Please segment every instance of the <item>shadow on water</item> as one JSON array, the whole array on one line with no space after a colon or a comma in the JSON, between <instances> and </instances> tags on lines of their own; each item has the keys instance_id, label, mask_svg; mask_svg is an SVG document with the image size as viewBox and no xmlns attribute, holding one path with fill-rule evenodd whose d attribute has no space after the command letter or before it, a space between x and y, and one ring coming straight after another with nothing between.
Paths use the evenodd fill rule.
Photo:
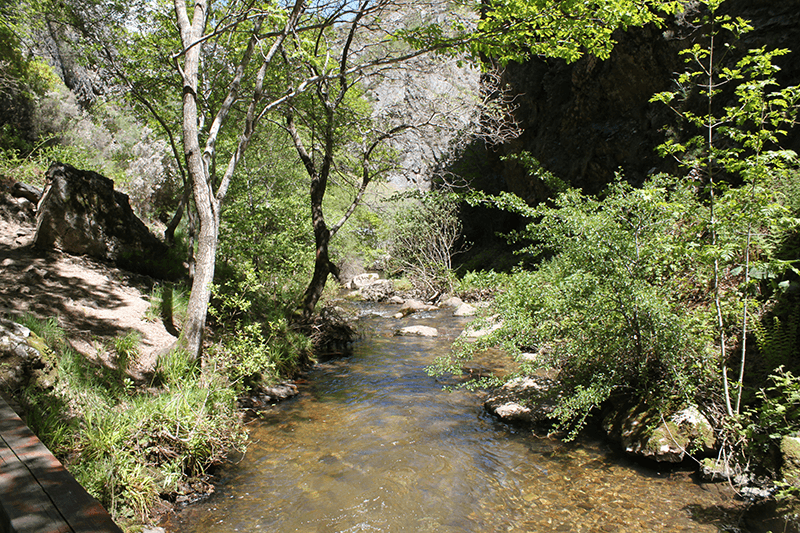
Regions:
<instances>
[{"instance_id":1,"label":"shadow on water","mask_svg":"<svg viewBox=\"0 0 800 533\"><path fill-rule=\"evenodd\" d=\"M719 531L719 522L698 518L697 508L719 508L722 517L738 520L736 507L723 485L701 485L693 482L688 472L660 473L648 470L607 449L602 441L588 439L575 445L535 436L523 429L509 427L484 414L481 393L441 391L441 382L427 375L424 368L445 351L466 323L441 313L403 320L402 325L421 323L439 328L439 338L393 337L401 322L384 316L364 319L370 333L357 345L351 358L323 363L310 373L300 395L267 411L251 430L252 443L243 459L225 470L216 494L204 502L183 511L167 524L168 531L195 532L271 531L334 532L365 531L485 532L490 531L568 531L573 532L628 531Z\"/></svg>"}]
</instances>

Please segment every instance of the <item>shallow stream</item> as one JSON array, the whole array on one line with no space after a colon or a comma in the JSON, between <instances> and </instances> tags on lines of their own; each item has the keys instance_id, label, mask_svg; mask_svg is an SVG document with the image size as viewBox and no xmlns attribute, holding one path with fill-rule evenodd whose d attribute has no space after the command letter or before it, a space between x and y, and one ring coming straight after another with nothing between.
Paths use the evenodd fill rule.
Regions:
<instances>
[{"instance_id":1,"label":"shallow stream","mask_svg":"<svg viewBox=\"0 0 800 533\"><path fill-rule=\"evenodd\" d=\"M534 437L529 431L505 426L484 413L480 393L441 391L442 383L424 373L426 366L447 349L466 324L443 311L397 320L391 318L392 307L375 305L361 307L365 338L357 343L352 357L321 364L309 373L299 396L275 406L251 427L251 443L242 460L223 469L216 494L178 514L165 526L171 532L408 532L611 532L744 531L728 527L737 522L737 508L725 486L697 484L688 471L660 472L637 465L598 439L567 445L558 441ZM402 325L430 325L440 330L439 338L395 337L392 332Z\"/></svg>"}]
</instances>

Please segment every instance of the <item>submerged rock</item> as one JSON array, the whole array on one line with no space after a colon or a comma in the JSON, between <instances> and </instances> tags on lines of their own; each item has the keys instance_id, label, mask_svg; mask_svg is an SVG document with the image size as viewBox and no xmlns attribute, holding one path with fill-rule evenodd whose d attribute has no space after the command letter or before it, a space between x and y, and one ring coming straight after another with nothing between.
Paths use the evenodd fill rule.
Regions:
<instances>
[{"instance_id":1,"label":"submerged rock","mask_svg":"<svg viewBox=\"0 0 800 533\"><path fill-rule=\"evenodd\" d=\"M283 382L278 384L270 386L261 386L257 392L248 396L242 397L238 400L240 408L248 409L254 414L276 403L292 397L300 393L296 384L292 382Z\"/></svg>"},{"instance_id":2,"label":"submerged rock","mask_svg":"<svg viewBox=\"0 0 800 533\"><path fill-rule=\"evenodd\" d=\"M551 416L555 409L557 400L561 394L561 389L557 381L549 378L537 376L528 376L514 379L493 391L484 403L485 410L507 422L520 423L535 425L549 425Z\"/></svg>"},{"instance_id":3,"label":"submerged rock","mask_svg":"<svg viewBox=\"0 0 800 533\"><path fill-rule=\"evenodd\" d=\"M437 337L439 333L436 328L427 326L416 325L414 326L410 326L404 327L400 329L395 332L395 336L412 336L433 337Z\"/></svg>"},{"instance_id":4,"label":"submerged rock","mask_svg":"<svg viewBox=\"0 0 800 533\"><path fill-rule=\"evenodd\" d=\"M699 466L699 472L702 479L709 482L720 481L726 481L733 480L742 474L742 470L739 465L717 458L709 458L702 459Z\"/></svg>"}]
</instances>

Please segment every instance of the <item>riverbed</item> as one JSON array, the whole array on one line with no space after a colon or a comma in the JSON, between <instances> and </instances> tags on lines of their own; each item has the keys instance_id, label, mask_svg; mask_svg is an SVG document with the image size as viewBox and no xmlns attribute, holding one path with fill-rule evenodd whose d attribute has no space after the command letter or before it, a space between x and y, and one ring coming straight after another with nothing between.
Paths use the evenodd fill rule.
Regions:
<instances>
[{"instance_id":1,"label":"riverbed","mask_svg":"<svg viewBox=\"0 0 800 533\"><path fill-rule=\"evenodd\" d=\"M362 304L358 309L363 339L357 342L350 357L319 364L304 377L297 397L273 406L250 426L251 442L244 457L221 470L217 490L211 497L174 515L166 525L167 531L184 533L271 532L548 532L697 532L748 531L738 522L741 508L726 485L697 483L689 469L659 470L637 464L598 437L568 444L534 436L529 430L501 424L483 411L481 392L444 392L442 380L427 375L424 368L445 351L467 323L444 310L415 315L399 320L390 317L397 310L388 305ZM435 338L393 336L398 327L416 324L436 327L441 335Z\"/></svg>"}]
</instances>

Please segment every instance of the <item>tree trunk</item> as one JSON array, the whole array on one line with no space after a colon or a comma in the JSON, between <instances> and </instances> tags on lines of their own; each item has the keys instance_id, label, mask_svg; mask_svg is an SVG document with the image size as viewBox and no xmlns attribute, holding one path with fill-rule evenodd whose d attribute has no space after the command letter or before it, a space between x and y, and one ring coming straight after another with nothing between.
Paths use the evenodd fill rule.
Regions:
<instances>
[{"instance_id":1,"label":"tree trunk","mask_svg":"<svg viewBox=\"0 0 800 533\"><path fill-rule=\"evenodd\" d=\"M329 274L338 277L338 268L330 261L329 252L330 233L325 222L320 198L320 203L314 202L312 206L312 220L314 228L316 251L314 273L304 295L302 311L304 320L310 319L324 290Z\"/></svg>"},{"instance_id":2,"label":"tree trunk","mask_svg":"<svg viewBox=\"0 0 800 533\"><path fill-rule=\"evenodd\" d=\"M184 120L184 142L186 149L187 168L192 184L199 224L197 251L195 258L195 268L190 297L188 302L187 317L183 327L180 342L181 346L197 359L202 355L203 336L211 287L214 278L216 253L219 223L219 205L212 192L210 180L198 141L197 122L193 117L192 109L196 112L194 98L189 104L184 106L184 116L189 118Z\"/></svg>"},{"instance_id":3,"label":"tree trunk","mask_svg":"<svg viewBox=\"0 0 800 533\"><path fill-rule=\"evenodd\" d=\"M164 238L167 244L171 246L174 244L174 235L176 230L182 219L184 210L187 207L189 191L187 184L184 184L184 191L174 214L164 232Z\"/></svg>"},{"instance_id":4,"label":"tree trunk","mask_svg":"<svg viewBox=\"0 0 800 533\"><path fill-rule=\"evenodd\" d=\"M180 342L182 347L196 358L201 357L208 304L211 292L211 285L214 279L217 241L217 226L213 217L209 218L201 216L200 228L195 266L195 271L187 311L187 317L182 330Z\"/></svg>"},{"instance_id":5,"label":"tree trunk","mask_svg":"<svg viewBox=\"0 0 800 533\"><path fill-rule=\"evenodd\" d=\"M199 143L199 128L197 96L198 76L202 46L198 41L204 32L207 16L207 3L203 0L196 0L193 11L193 20L189 20L186 4L183 0L174 0L174 5L185 53L182 71L183 85L182 103L183 107L183 132L184 150L188 177L192 187L199 220L199 233L195 272L187 310L187 315L178 344L196 358L201 357L208 302L214 274L218 226L218 206L211 189L209 171Z\"/></svg>"},{"instance_id":6,"label":"tree trunk","mask_svg":"<svg viewBox=\"0 0 800 533\"><path fill-rule=\"evenodd\" d=\"M327 180L330 167L329 161L331 157L332 149L325 154L325 162L318 173L310 158L299 141L299 137L290 118L289 122L298 151L304 162L311 178L310 193L312 221L314 231L316 251L314 273L304 295L302 312L304 320L310 319L323 292L329 273L337 271L329 259L329 245L331 233L327 226L322 208L327 185Z\"/></svg>"}]
</instances>

